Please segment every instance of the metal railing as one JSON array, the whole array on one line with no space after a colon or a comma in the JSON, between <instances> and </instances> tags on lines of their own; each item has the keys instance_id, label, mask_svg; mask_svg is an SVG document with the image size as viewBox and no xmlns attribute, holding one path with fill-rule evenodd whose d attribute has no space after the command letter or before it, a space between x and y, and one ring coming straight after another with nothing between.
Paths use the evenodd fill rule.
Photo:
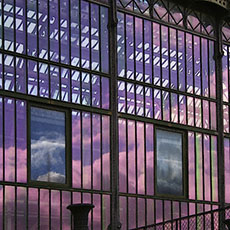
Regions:
<instances>
[{"instance_id":1,"label":"metal railing","mask_svg":"<svg viewBox=\"0 0 230 230\"><path fill-rule=\"evenodd\" d=\"M230 206L228 206L222 209L216 209L211 211L200 213L193 215L183 217L163 222L158 223L151 225L143 226L138 228L132 229L130 230L226 230L229 228L224 224L223 223L222 228L220 223L221 219L224 220L222 221L230 219Z\"/></svg>"}]
</instances>

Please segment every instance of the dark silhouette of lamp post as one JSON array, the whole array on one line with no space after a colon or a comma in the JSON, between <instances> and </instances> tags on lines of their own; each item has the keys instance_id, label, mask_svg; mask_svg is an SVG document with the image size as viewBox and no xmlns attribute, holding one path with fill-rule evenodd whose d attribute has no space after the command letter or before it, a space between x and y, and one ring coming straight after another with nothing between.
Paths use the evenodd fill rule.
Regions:
<instances>
[{"instance_id":1,"label":"dark silhouette of lamp post","mask_svg":"<svg viewBox=\"0 0 230 230\"><path fill-rule=\"evenodd\" d=\"M73 219L74 223L73 230L88 230L88 215L90 211L90 210L94 208L94 205L90 204L74 204L70 205L66 208L70 210L72 215L73 215Z\"/></svg>"}]
</instances>

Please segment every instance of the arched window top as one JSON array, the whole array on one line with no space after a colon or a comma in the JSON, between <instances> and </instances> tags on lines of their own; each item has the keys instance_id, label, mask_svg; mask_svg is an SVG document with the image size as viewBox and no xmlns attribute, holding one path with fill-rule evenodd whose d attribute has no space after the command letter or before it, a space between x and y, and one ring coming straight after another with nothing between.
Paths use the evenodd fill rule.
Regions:
<instances>
[{"instance_id":1,"label":"arched window top","mask_svg":"<svg viewBox=\"0 0 230 230\"><path fill-rule=\"evenodd\" d=\"M222 29L222 37L224 41L229 42L230 42L230 22L224 22Z\"/></svg>"},{"instance_id":2,"label":"arched window top","mask_svg":"<svg viewBox=\"0 0 230 230\"><path fill-rule=\"evenodd\" d=\"M117 0L118 8L122 8L133 12L154 18L158 20L173 24L208 36L214 36L213 27L211 19L206 15L202 13L189 10L182 6L170 1L166 0Z\"/></svg>"},{"instance_id":3,"label":"arched window top","mask_svg":"<svg viewBox=\"0 0 230 230\"><path fill-rule=\"evenodd\" d=\"M150 7L148 0L117 0L117 4L118 6L126 9L130 11L133 11L140 14L148 15L148 16L150 15L149 11Z\"/></svg>"}]
</instances>

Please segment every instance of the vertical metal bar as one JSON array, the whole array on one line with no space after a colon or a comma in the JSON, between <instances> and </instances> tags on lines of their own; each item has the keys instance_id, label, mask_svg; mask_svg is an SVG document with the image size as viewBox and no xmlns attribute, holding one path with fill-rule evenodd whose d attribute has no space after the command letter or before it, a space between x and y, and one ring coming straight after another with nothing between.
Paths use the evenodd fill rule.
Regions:
<instances>
[{"instance_id":1,"label":"vertical metal bar","mask_svg":"<svg viewBox=\"0 0 230 230\"><path fill-rule=\"evenodd\" d=\"M38 190L38 230L40 230L40 187Z\"/></svg>"},{"instance_id":2,"label":"vertical metal bar","mask_svg":"<svg viewBox=\"0 0 230 230\"><path fill-rule=\"evenodd\" d=\"M58 191L60 195L60 208L59 206L60 210L60 230L62 230L62 215L63 217L62 212L62 192L63 191L59 190Z\"/></svg>"},{"instance_id":3,"label":"vertical metal bar","mask_svg":"<svg viewBox=\"0 0 230 230\"><path fill-rule=\"evenodd\" d=\"M90 132L91 138L90 136L91 140L90 143L91 159L91 168L90 166L91 170L91 191L93 188L93 127L94 129L93 124L93 115L94 114L90 113Z\"/></svg>"},{"instance_id":4,"label":"vertical metal bar","mask_svg":"<svg viewBox=\"0 0 230 230\"><path fill-rule=\"evenodd\" d=\"M89 1L88 5L89 15L88 14L89 26L89 69L92 70L92 45L91 43L92 41L91 31L92 32L91 28L92 30L91 25L92 27L91 22L91 4ZM90 76L90 84L91 82L91 74Z\"/></svg>"},{"instance_id":5,"label":"vertical metal bar","mask_svg":"<svg viewBox=\"0 0 230 230\"><path fill-rule=\"evenodd\" d=\"M224 182L225 184L224 171L225 171L224 166L224 146L223 113L223 87L222 82L223 78L222 67L223 48L222 41L222 21L218 18L215 19L216 23L215 27L216 37L217 39L215 43L215 53L214 57L216 62L216 80L217 88L216 86L217 112L218 112L217 117L217 126L218 136L217 140L218 140L217 146L218 152L218 181L219 199L220 207L224 209L225 197L225 187ZM224 217L221 212L220 217L220 229L224 229L224 225L223 223Z\"/></svg>"},{"instance_id":6,"label":"vertical metal bar","mask_svg":"<svg viewBox=\"0 0 230 230\"><path fill-rule=\"evenodd\" d=\"M212 210L211 215L211 230L214 230L215 225L214 224L214 214Z\"/></svg>"},{"instance_id":7,"label":"vertical metal bar","mask_svg":"<svg viewBox=\"0 0 230 230\"><path fill-rule=\"evenodd\" d=\"M102 123L102 115L100 115L100 160L101 166L101 170L100 174L101 173L100 177L101 181L101 188L99 189L103 190L103 157L102 159L103 155L102 151L103 149L103 140L102 136L103 138L102 131L103 133L102 126L103 128Z\"/></svg>"},{"instance_id":8,"label":"vertical metal bar","mask_svg":"<svg viewBox=\"0 0 230 230\"><path fill-rule=\"evenodd\" d=\"M117 112L118 110L118 106L117 95L118 97L117 88L117 10L116 1L110 0L110 4L109 23L108 27L110 36L109 35L110 53L109 51L110 57L110 64L111 86L111 92L110 96L111 106L111 113L112 111L111 120L111 176L112 186L111 190L112 194L111 210L111 226L113 230L120 228L119 219L119 192L118 194L119 188L119 161L118 130L118 116Z\"/></svg>"},{"instance_id":9,"label":"vertical metal bar","mask_svg":"<svg viewBox=\"0 0 230 230\"><path fill-rule=\"evenodd\" d=\"M80 143L81 147L80 145L80 150L81 152L80 151L81 159L81 165L80 163L81 167L81 188L83 188L83 119L82 112L78 111L80 114L80 134L81 138Z\"/></svg>"},{"instance_id":10,"label":"vertical metal bar","mask_svg":"<svg viewBox=\"0 0 230 230\"><path fill-rule=\"evenodd\" d=\"M100 53L102 53L101 49L102 45L101 43L102 43L101 39L102 41L102 36L103 36L101 32L101 8L103 7L99 6L98 7L98 17L99 23L98 21L99 25L99 29L98 33L99 39L98 38L99 42L99 71L102 72L102 54Z\"/></svg>"}]
</instances>

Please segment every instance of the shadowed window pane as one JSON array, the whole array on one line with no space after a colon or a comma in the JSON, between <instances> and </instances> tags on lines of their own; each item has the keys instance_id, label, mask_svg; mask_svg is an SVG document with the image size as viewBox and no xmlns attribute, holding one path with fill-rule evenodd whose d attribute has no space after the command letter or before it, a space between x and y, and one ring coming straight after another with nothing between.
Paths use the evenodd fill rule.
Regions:
<instances>
[{"instance_id":1,"label":"shadowed window pane","mask_svg":"<svg viewBox=\"0 0 230 230\"><path fill-rule=\"evenodd\" d=\"M181 133L165 131L166 130L156 130L157 152L157 193L164 194L180 196L184 195L183 194L183 183L182 160L182 135Z\"/></svg>"},{"instance_id":2,"label":"shadowed window pane","mask_svg":"<svg viewBox=\"0 0 230 230\"><path fill-rule=\"evenodd\" d=\"M66 179L65 170L65 150L66 146L65 133L65 113L63 112L50 110L41 108L31 107L31 180L40 181L54 182L59 183L65 183Z\"/></svg>"}]
</instances>

